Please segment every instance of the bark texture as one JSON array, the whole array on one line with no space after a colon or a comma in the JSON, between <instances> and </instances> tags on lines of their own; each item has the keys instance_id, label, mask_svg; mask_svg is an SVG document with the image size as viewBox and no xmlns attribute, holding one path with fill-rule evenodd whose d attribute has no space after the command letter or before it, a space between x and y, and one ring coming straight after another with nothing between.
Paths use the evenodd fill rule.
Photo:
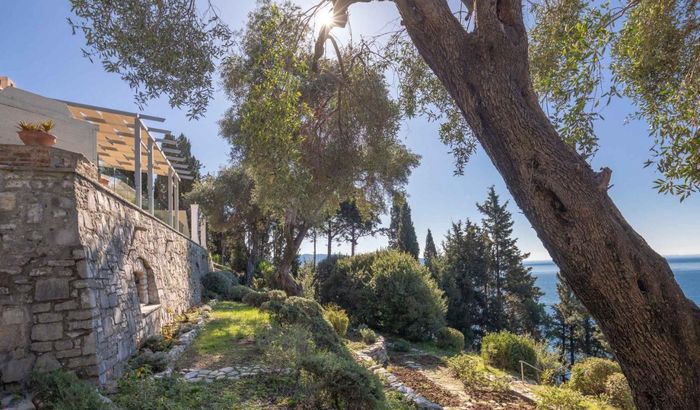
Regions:
<instances>
[{"instance_id":1,"label":"bark texture","mask_svg":"<svg viewBox=\"0 0 700 410\"><path fill-rule=\"evenodd\" d=\"M483 147L503 177L514 199L527 217L574 292L599 323L616 355L633 390L636 404L640 409L700 409L700 309L684 296L665 259L656 253L627 223L607 194L607 184L600 184L606 173L597 173L572 149L563 142L540 107L532 88L528 70L527 40L520 0L475 0L476 30L468 33L452 14L445 0L395 0L407 31L420 53L454 98Z\"/></svg>"},{"instance_id":2,"label":"bark texture","mask_svg":"<svg viewBox=\"0 0 700 410\"><path fill-rule=\"evenodd\" d=\"M300 296L302 293L302 288L292 275L291 270L294 261L297 257L299 249L309 229L303 224L296 229L291 223L284 226L284 244L279 266L276 274L276 278L278 286L287 293L288 296Z\"/></svg>"}]
</instances>

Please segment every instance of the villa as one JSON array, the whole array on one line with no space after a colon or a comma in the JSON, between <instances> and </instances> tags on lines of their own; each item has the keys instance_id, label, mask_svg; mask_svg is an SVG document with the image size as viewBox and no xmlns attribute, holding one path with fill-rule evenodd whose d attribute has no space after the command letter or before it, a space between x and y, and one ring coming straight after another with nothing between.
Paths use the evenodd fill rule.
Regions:
<instances>
[{"instance_id":1,"label":"villa","mask_svg":"<svg viewBox=\"0 0 700 410\"><path fill-rule=\"evenodd\" d=\"M165 121L159 117L48 98L17 88L9 78L0 77L0 315L0 385L7 389L25 383L32 371L65 368L103 385L121 373L127 360L148 336L156 334L179 314L201 301L200 276L211 269L206 243L206 223L193 204L189 210L180 210L179 182L192 176L168 131L147 124ZM15 130L19 121L53 121L57 144L52 147L22 144ZM155 135L167 136L156 140Z\"/></svg>"}]
</instances>

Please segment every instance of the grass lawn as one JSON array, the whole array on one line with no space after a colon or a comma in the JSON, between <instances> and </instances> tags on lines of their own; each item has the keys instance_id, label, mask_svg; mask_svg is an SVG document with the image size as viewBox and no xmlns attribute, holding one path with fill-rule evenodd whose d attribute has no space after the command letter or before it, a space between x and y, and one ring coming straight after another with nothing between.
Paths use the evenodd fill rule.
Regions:
<instances>
[{"instance_id":1,"label":"grass lawn","mask_svg":"<svg viewBox=\"0 0 700 410\"><path fill-rule=\"evenodd\" d=\"M211 320L205 327L194 342L185 352L178 361L177 368L197 368L216 369L229 366L250 364L256 362L257 355L254 343L254 336L256 329L269 323L269 315L256 308L235 302L221 301L216 304L211 313Z\"/></svg>"},{"instance_id":2,"label":"grass lawn","mask_svg":"<svg viewBox=\"0 0 700 410\"><path fill-rule=\"evenodd\" d=\"M232 380L218 380L211 383L190 383L176 377L159 379L141 378L127 374L121 380L118 392L110 397L123 409L156 410L217 409L308 409L304 402L310 392L302 390L297 379L289 375L272 373ZM178 362L178 368L198 368L215 369L230 366L255 364L260 353L253 342L257 328L268 324L270 319L267 313L240 303L223 301L213 307L210 320L194 342L185 352ZM415 408L403 400L397 392L387 392L386 410L410 410Z\"/></svg>"}]
</instances>

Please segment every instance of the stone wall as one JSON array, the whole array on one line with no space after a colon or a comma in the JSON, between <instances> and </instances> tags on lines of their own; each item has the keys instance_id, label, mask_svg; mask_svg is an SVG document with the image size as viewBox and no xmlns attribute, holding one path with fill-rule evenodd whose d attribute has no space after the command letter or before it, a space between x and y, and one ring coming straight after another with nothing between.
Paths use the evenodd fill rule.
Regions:
<instances>
[{"instance_id":1,"label":"stone wall","mask_svg":"<svg viewBox=\"0 0 700 410\"><path fill-rule=\"evenodd\" d=\"M81 155L53 148L0 145L0 380L4 388L11 388L25 382L30 371L61 367L76 371L80 376L104 383L120 374L127 359L146 337L158 333L161 327L183 311L200 302L200 276L209 270L208 252L150 215L118 197L96 182L97 170Z\"/></svg>"}]
</instances>

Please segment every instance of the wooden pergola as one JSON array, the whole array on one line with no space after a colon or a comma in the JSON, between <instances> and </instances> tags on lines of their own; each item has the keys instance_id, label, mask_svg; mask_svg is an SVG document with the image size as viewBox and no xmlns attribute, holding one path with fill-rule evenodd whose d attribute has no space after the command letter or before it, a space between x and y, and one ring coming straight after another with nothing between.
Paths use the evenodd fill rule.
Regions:
<instances>
[{"instance_id":1,"label":"wooden pergola","mask_svg":"<svg viewBox=\"0 0 700 410\"><path fill-rule=\"evenodd\" d=\"M68 101L60 101L67 105L70 112L74 118L96 125L97 158L100 165L117 169L134 172L136 205L142 209L142 176L144 163L146 169L149 212L155 215L154 186L154 176L159 175L167 178L168 212L168 223L177 230L179 226L179 190L179 181L183 179L193 179L193 174L186 164L174 140L162 138L154 139L153 134L168 135L171 131L147 126L143 121L164 122L164 118ZM161 142L163 146L159 146L157 142Z\"/></svg>"}]
</instances>

